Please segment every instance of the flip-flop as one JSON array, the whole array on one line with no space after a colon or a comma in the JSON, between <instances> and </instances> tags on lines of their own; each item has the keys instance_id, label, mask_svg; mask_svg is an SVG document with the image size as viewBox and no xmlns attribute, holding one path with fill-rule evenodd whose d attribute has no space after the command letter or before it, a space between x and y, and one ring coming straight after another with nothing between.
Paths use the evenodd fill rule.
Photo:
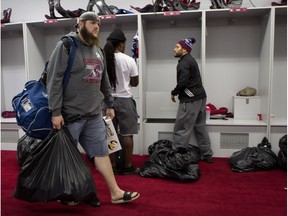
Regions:
<instances>
[{"instance_id":1,"label":"flip-flop","mask_svg":"<svg viewBox=\"0 0 288 216\"><path fill-rule=\"evenodd\" d=\"M131 192L127 191L129 192L124 192L124 193L123 197L117 200L112 200L110 201L114 204L118 204L130 202L138 198L139 198L140 194L138 193L136 193L136 195L132 197L133 192Z\"/></svg>"}]
</instances>

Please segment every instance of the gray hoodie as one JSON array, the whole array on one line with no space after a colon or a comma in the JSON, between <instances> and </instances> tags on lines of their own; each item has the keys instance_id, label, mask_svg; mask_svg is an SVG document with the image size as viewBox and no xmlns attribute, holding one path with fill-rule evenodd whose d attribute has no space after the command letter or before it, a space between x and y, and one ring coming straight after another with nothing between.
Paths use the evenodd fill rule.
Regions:
<instances>
[{"instance_id":1,"label":"gray hoodie","mask_svg":"<svg viewBox=\"0 0 288 216\"><path fill-rule=\"evenodd\" d=\"M62 41L58 42L50 58L47 71L48 72L47 79L47 87L49 108L52 112L52 116L58 116L62 114L74 114L84 116L95 116L101 112L101 104L103 100L109 107L113 107L112 89L108 77L104 55L100 47L85 45L80 39L76 33L73 32L67 35L77 38L76 39L78 47L76 51L76 54L71 71L67 87L63 96L63 87L62 83L69 56L65 47Z\"/></svg>"}]
</instances>

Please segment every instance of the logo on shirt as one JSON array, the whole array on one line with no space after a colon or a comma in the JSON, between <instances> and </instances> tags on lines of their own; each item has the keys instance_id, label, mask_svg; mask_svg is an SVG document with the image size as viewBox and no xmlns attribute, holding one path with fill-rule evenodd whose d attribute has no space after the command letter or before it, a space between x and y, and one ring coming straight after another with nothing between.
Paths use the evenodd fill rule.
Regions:
<instances>
[{"instance_id":1,"label":"logo on shirt","mask_svg":"<svg viewBox=\"0 0 288 216\"><path fill-rule=\"evenodd\" d=\"M89 83L99 83L101 81L103 70L103 64L101 60L97 59L85 59L84 61L86 64L86 70L88 70L90 71L89 74L84 77L84 80Z\"/></svg>"}]
</instances>

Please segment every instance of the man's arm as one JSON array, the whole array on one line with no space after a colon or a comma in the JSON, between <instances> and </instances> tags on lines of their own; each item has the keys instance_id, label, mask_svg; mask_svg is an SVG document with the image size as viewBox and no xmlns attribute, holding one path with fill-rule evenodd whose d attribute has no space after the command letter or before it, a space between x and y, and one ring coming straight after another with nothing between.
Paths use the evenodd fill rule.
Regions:
<instances>
[{"instance_id":1,"label":"man's arm","mask_svg":"<svg viewBox=\"0 0 288 216\"><path fill-rule=\"evenodd\" d=\"M133 87L137 87L139 83L139 76L134 76L136 77L130 77L130 85Z\"/></svg>"}]
</instances>

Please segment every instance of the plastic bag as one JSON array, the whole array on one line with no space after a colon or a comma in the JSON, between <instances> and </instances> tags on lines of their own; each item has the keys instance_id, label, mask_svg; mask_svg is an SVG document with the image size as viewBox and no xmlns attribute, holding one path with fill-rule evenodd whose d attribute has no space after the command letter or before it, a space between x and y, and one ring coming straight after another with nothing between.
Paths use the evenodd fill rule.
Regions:
<instances>
[{"instance_id":1,"label":"plastic bag","mask_svg":"<svg viewBox=\"0 0 288 216\"><path fill-rule=\"evenodd\" d=\"M263 147L271 149L272 145L271 147L271 144L266 137L264 137L261 142L261 143L258 144L257 147Z\"/></svg>"},{"instance_id":2,"label":"plastic bag","mask_svg":"<svg viewBox=\"0 0 288 216\"><path fill-rule=\"evenodd\" d=\"M192 182L198 180L200 173L198 162L200 158L200 152L199 148L191 145L182 148L178 148L175 150L172 149L171 141L167 140L159 140L148 147L148 151L150 155L149 160L145 161L140 171L140 175L143 177L154 177L175 180L183 182Z\"/></svg>"},{"instance_id":3,"label":"plastic bag","mask_svg":"<svg viewBox=\"0 0 288 216\"><path fill-rule=\"evenodd\" d=\"M17 161L20 166L23 164L35 147L39 145L42 141L41 139L37 139L29 136L25 134L18 140L17 149Z\"/></svg>"},{"instance_id":4,"label":"plastic bag","mask_svg":"<svg viewBox=\"0 0 288 216\"><path fill-rule=\"evenodd\" d=\"M232 168L232 171L237 172L247 172L272 169L277 167L277 157L273 151L269 148L265 147L247 147L239 151L233 153L229 160L229 162Z\"/></svg>"},{"instance_id":5,"label":"plastic bag","mask_svg":"<svg viewBox=\"0 0 288 216\"><path fill-rule=\"evenodd\" d=\"M73 201L87 201L98 200L93 177L91 171L86 162L77 148L73 143L73 139L70 134L67 128L65 126L60 130L53 130L44 141L40 143L35 150L33 150L22 166L17 178L16 188L13 194L15 198L31 202L60 200Z\"/></svg>"},{"instance_id":6,"label":"plastic bag","mask_svg":"<svg viewBox=\"0 0 288 216\"><path fill-rule=\"evenodd\" d=\"M285 135L284 136L280 138L279 143L280 150L278 154L278 164L281 169L285 171L287 171L287 134Z\"/></svg>"}]
</instances>

